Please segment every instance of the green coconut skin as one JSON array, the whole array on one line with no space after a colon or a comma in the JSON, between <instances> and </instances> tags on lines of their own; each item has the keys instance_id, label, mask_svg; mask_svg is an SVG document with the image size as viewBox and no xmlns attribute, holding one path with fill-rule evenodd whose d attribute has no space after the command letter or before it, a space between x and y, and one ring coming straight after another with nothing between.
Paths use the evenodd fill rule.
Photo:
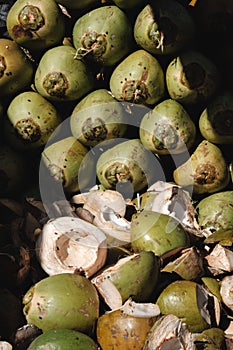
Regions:
<instances>
[{"instance_id":1,"label":"green coconut skin","mask_svg":"<svg viewBox=\"0 0 233 350\"><path fill-rule=\"evenodd\" d=\"M96 172L98 179L103 187L107 189L115 189L118 183L130 182L133 186L134 192L140 191L147 186L155 175L152 170L154 163L157 160L153 156L142 144L139 139L134 139L130 140L124 141L108 149L100 155L97 161L96 168Z\"/></svg>"},{"instance_id":2,"label":"green coconut skin","mask_svg":"<svg viewBox=\"0 0 233 350\"><path fill-rule=\"evenodd\" d=\"M140 135L140 139L144 146L153 152L160 154L179 154L189 150L194 143L196 134L196 128L194 123L188 113L180 103L171 99L166 99L155 106L153 110L149 112L142 118L139 131Z\"/></svg>"},{"instance_id":3,"label":"green coconut skin","mask_svg":"<svg viewBox=\"0 0 233 350\"><path fill-rule=\"evenodd\" d=\"M44 97L53 102L59 101L64 102L77 100L82 98L86 94L92 90L94 86L94 79L90 69L83 61L75 59L76 50L71 46L61 45L47 50L41 58L35 73L34 81L36 90Z\"/></svg>"},{"instance_id":4,"label":"green coconut skin","mask_svg":"<svg viewBox=\"0 0 233 350\"><path fill-rule=\"evenodd\" d=\"M165 89L164 74L159 61L148 52L144 50L136 50L119 63L114 70L110 78L110 89L113 95L117 100L148 105L154 104L160 100L163 97Z\"/></svg>"},{"instance_id":5,"label":"green coconut skin","mask_svg":"<svg viewBox=\"0 0 233 350\"><path fill-rule=\"evenodd\" d=\"M209 324L203 318L198 307L198 293L203 293L202 290L203 287L195 282L191 281L180 280L171 283L166 287L163 290L160 294L156 302L159 307L162 314L173 314L179 318L185 323L186 323L189 330L194 333L201 332L206 329L210 328Z\"/></svg>"},{"instance_id":6,"label":"green coconut skin","mask_svg":"<svg viewBox=\"0 0 233 350\"><path fill-rule=\"evenodd\" d=\"M111 6L103 6L90 11L88 13L77 19L74 25L72 33L73 40L73 44L77 51L77 57L81 58L88 55L95 61L107 66L112 66L129 53L132 47L133 31L132 26L127 16L121 9L113 5Z\"/></svg>"},{"instance_id":7,"label":"green coconut skin","mask_svg":"<svg viewBox=\"0 0 233 350\"><path fill-rule=\"evenodd\" d=\"M54 131L62 121L62 119L57 110L50 102L38 93L33 91L19 93L14 99L11 100L7 110L7 116L10 126L10 130L6 133L7 137L7 142L11 144L11 146L17 149L26 150L40 148L46 144Z\"/></svg>"},{"instance_id":8,"label":"green coconut skin","mask_svg":"<svg viewBox=\"0 0 233 350\"><path fill-rule=\"evenodd\" d=\"M94 146L100 142L111 139L123 137L127 128L125 113L120 103L112 97L108 90L104 89L99 89L90 93L79 102L73 109L70 119L70 125L73 136L86 146Z\"/></svg>"},{"instance_id":9,"label":"green coconut skin","mask_svg":"<svg viewBox=\"0 0 233 350\"><path fill-rule=\"evenodd\" d=\"M226 161L220 148L214 144L206 140L201 141L188 160L176 168L173 173L173 177L176 184L184 187L191 188L195 194L203 194L214 193L223 190L229 184L230 178L229 170Z\"/></svg>"},{"instance_id":10,"label":"green coconut skin","mask_svg":"<svg viewBox=\"0 0 233 350\"><path fill-rule=\"evenodd\" d=\"M149 298L157 284L159 276L160 266L159 258L152 252L148 252L142 251L132 259L131 259L125 263L116 270L109 272L107 278L113 283L120 293L122 298L122 302L125 302L129 297L133 296L133 299L138 302L145 302L149 300ZM137 272L135 275L135 270Z\"/></svg>"},{"instance_id":11,"label":"green coconut skin","mask_svg":"<svg viewBox=\"0 0 233 350\"><path fill-rule=\"evenodd\" d=\"M146 5L137 16L134 26L134 37L138 45L149 52L156 55L164 55L173 54L184 48L189 41L193 39L195 31L195 27L194 22L185 7L178 2L176 2L169 0L164 0L158 1L154 4L155 9L149 4Z\"/></svg>"},{"instance_id":12,"label":"green coconut skin","mask_svg":"<svg viewBox=\"0 0 233 350\"><path fill-rule=\"evenodd\" d=\"M87 148L72 136L69 136L51 144L46 147L42 153L42 161L45 166L48 170L50 175L54 178L55 181L62 183L64 191L67 193L73 193L79 190L80 186L79 181L79 172L81 168L84 159L88 152ZM86 177L87 182L89 177Z\"/></svg>"},{"instance_id":13,"label":"green coconut skin","mask_svg":"<svg viewBox=\"0 0 233 350\"><path fill-rule=\"evenodd\" d=\"M204 228L208 228L211 227L214 231L221 230L229 230L233 229L233 191L220 191L222 192L215 193L208 196L201 200L196 207L198 214L197 218L200 226Z\"/></svg>"},{"instance_id":14,"label":"green coconut skin","mask_svg":"<svg viewBox=\"0 0 233 350\"><path fill-rule=\"evenodd\" d=\"M76 350L97 350L98 346L97 345L92 338L85 334L81 332L73 330L67 329L59 329L54 330L50 330L40 335L32 341L27 350L44 350L48 349L57 350L65 350L69 349Z\"/></svg>"},{"instance_id":15,"label":"green coconut skin","mask_svg":"<svg viewBox=\"0 0 233 350\"><path fill-rule=\"evenodd\" d=\"M91 335L95 327L95 324L99 316L99 298L96 290L93 284L84 276L68 273L64 273L47 277L41 280L31 287L25 294L23 298L23 312L29 324L33 324L44 332L54 329L62 328L69 329L73 329Z\"/></svg>"},{"instance_id":16,"label":"green coconut skin","mask_svg":"<svg viewBox=\"0 0 233 350\"><path fill-rule=\"evenodd\" d=\"M134 215L131 222L131 246L135 252L140 251L151 251L158 256L162 256L172 251L178 251L184 248L189 246L190 242L189 237L186 232L178 221L172 217L167 215L148 210L144 210L139 213Z\"/></svg>"},{"instance_id":17,"label":"green coconut skin","mask_svg":"<svg viewBox=\"0 0 233 350\"><path fill-rule=\"evenodd\" d=\"M30 0L30 2L23 0L17 0L12 6L8 14L6 24L10 37L18 44L34 52L38 52L61 43L65 34L65 18L58 4L53 0Z\"/></svg>"},{"instance_id":18,"label":"green coconut skin","mask_svg":"<svg viewBox=\"0 0 233 350\"><path fill-rule=\"evenodd\" d=\"M11 96L17 93L30 86L30 85L33 80L34 68L32 62L28 59L26 55L17 43L10 39L0 38L0 97Z\"/></svg>"},{"instance_id":19,"label":"green coconut skin","mask_svg":"<svg viewBox=\"0 0 233 350\"><path fill-rule=\"evenodd\" d=\"M179 102L186 105L191 105L200 103L204 103L216 93L220 83L220 74L215 64L209 58L198 51L190 50L185 50L171 60L167 67L165 75L167 88L170 97Z\"/></svg>"},{"instance_id":20,"label":"green coconut skin","mask_svg":"<svg viewBox=\"0 0 233 350\"><path fill-rule=\"evenodd\" d=\"M205 139L213 143L218 144L233 144L233 93L230 91L225 91L221 94L220 94L210 101L207 106L202 112L199 119L199 128L202 135Z\"/></svg>"}]
</instances>

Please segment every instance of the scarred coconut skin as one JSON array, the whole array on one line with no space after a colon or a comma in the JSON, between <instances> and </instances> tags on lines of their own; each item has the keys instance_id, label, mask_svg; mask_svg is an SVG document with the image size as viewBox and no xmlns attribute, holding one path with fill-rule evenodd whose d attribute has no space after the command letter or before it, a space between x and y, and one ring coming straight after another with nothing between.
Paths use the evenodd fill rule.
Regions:
<instances>
[{"instance_id":1,"label":"scarred coconut skin","mask_svg":"<svg viewBox=\"0 0 233 350\"><path fill-rule=\"evenodd\" d=\"M111 6L103 6L90 11L79 18L77 20L74 25L72 34L74 46L77 51L77 58L85 58L85 56L90 57L96 62L101 63L106 66L111 66L119 61L130 52L132 45L133 32L131 24L127 16L119 7L113 5Z\"/></svg>"},{"instance_id":2,"label":"scarred coconut skin","mask_svg":"<svg viewBox=\"0 0 233 350\"><path fill-rule=\"evenodd\" d=\"M40 51L59 44L62 40L65 32L65 19L60 8L55 1L39 0L30 0L30 4L25 0L18 0L11 7L7 17L7 27L10 37L18 44L26 48L35 52L40 52Z\"/></svg>"},{"instance_id":3,"label":"scarred coconut skin","mask_svg":"<svg viewBox=\"0 0 233 350\"><path fill-rule=\"evenodd\" d=\"M95 323L99 316L99 298L96 290L92 283L84 276L66 273L65 273L47 277L41 280L31 287L26 293L23 298L23 311L28 323L32 323L44 332L53 329L61 328L74 329L89 334L93 332L95 325Z\"/></svg>"},{"instance_id":4,"label":"scarred coconut skin","mask_svg":"<svg viewBox=\"0 0 233 350\"><path fill-rule=\"evenodd\" d=\"M159 309L156 304L148 303L138 303L134 302L129 298L124 305L120 308L104 314L100 316L97 322L97 327L96 331L98 342L101 346L101 350L111 350L114 346L114 350L123 350L142 349L148 333L156 320L159 316Z\"/></svg>"},{"instance_id":5,"label":"scarred coconut skin","mask_svg":"<svg viewBox=\"0 0 233 350\"><path fill-rule=\"evenodd\" d=\"M165 89L164 74L161 65L157 59L145 50L136 50L119 63L114 70L110 78L110 89L113 95L117 100L122 101L131 102L137 104L151 105L159 101L163 97Z\"/></svg>"}]
</instances>

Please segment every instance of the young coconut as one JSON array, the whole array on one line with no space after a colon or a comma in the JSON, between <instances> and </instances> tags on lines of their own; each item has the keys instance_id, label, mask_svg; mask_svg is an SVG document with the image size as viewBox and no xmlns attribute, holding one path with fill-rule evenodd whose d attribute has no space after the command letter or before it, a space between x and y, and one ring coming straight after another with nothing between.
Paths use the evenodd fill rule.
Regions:
<instances>
[{"instance_id":1,"label":"young coconut","mask_svg":"<svg viewBox=\"0 0 233 350\"><path fill-rule=\"evenodd\" d=\"M142 252L133 254L119 259L117 263L112 266L106 268L101 272L97 273L97 275L93 277L91 281L96 287L106 304L113 310L120 308L126 300L130 297L137 302L148 302L149 298L153 291L158 281L160 264L159 258L151 251L149 252Z\"/></svg>"},{"instance_id":2,"label":"young coconut","mask_svg":"<svg viewBox=\"0 0 233 350\"><path fill-rule=\"evenodd\" d=\"M67 350L67 349L78 350L98 350L98 347L94 340L89 336L81 332L75 330L67 329L59 329L54 330L50 330L40 335L32 341L27 350L37 350L49 347L52 349Z\"/></svg>"},{"instance_id":3,"label":"young coconut","mask_svg":"<svg viewBox=\"0 0 233 350\"><path fill-rule=\"evenodd\" d=\"M42 149L46 144L54 131L62 121L62 119L57 110L50 102L38 93L34 91L27 91L19 94L11 100L7 110L7 118L5 121L5 128L6 142L16 149L19 150L25 150Z\"/></svg>"},{"instance_id":4,"label":"young coconut","mask_svg":"<svg viewBox=\"0 0 233 350\"><path fill-rule=\"evenodd\" d=\"M183 187L192 189L194 194L214 193L222 190L227 187L230 180L230 176L228 167L226 161L222 152L219 147L206 140L201 141L188 160L176 168L173 173L173 177L176 184Z\"/></svg>"},{"instance_id":5,"label":"young coconut","mask_svg":"<svg viewBox=\"0 0 233 350\"><path fill-rule=\"evenodd\" d=\"M196 128L194 123L190 117L189 114L179 102L171 99L166 99L159 103L150 111L144 115L141 121L139 131L141 142L145 147L153 152L161 155L170 154L179 154L188 151L194 143L196 134Z\"/></svg>"},{"instance_id":6,"label":"young coconut","mask_svg":"<svg viewBox=\"0 0 233 350\"><path fill-rule=\"evenodd\" d=\"M62 42L65 32L65 17L57 3L53 0L17 0L11 7L8 13L6 24L10 37L19 45L26 48L30 51L38 53L52 46L55 46Z\"/></svg>"},{"instance_id":7,"label":"young coconut","mask_svg":"<svg viewBox=\"0 0 233 350\"><path fill-rule=\"evenodd\" d=\"M81 98L91 90L94 86L94 79L89 68L87 66L82 60L75 59L75 50L73 46L61 45L48 49L43 55L40 60L35 73L34 81L36 90L44 97L50 101L59 102L59 101L64 102L77 100Z\"/></svg>"},{"instance_id":8,"label":"young coconut","mask_svg":"<svg viewBox=\"0 0 233 350\"><path fill-rule=\"evenodd\" d=\"M175 252L181 251L183 249L189 247L190 241L188 234L178 220L166 214L160 213L150 210L145 210L133 215L131 222L131 245L134 251L134 252L143 251L152 251L158 256L172 255Z\"/></svg>"},{"instance_id":9,"label":"young coconut","mask_svg":"<svg viewBox=\"0 0 233 350\"><path fill-rule=\"evenodd\" d=\"M196 206L197 216L197 220L201 228L205 228L210 230L210 232L214 232L220 230L229 230L233 229L233 191L221 191L216 193L210 194L201 200L199 202Z\"/></svg>"},{"instance_id":10,"label":"young coconut","mask_svg":"<svg viewBox=\"0 0 233 350\"><path fill-rule=\"evenodd\" d=\"M193 281L179 280L171 283L164 288L157 298L156 303L159 307L162 315L173 314L179 318L186 324L189 331L192 332L200 332L211 327L213 325L219 324L220 307L220 303L217 297L206 289L204 286Z\"/></svg>"},{"instance_id":11,"label":"young coconut","mask_svg":"<svg viewBox=\"0 0 233 350\"><path fill-rule=\"evenodd\" d=\"M145 50L136 50L119 63L114 70L110 78L110 89L114 97L119 101L124 101L137 104L152 105L159 101L163 97L165 90L164 72L158 60L148 52Z\"/></svg>"},{"instance_id":12,"label":"young coconut","mask_svg":"<svg viewBox=\"0 0 233 350\"><path fill-rule=\"evenodd\" d=\"M193 19L185 7L177 1L169 0L161 0L146 5L137 16L134 26L134 37L138 45L149 52L156 55L164 55L173 54L183 49L194 38L195 30L195 25Z\"/></svg>"},{"instance_id":13,"label":"young coconut","mask_svg":"<svg viewBox=\"0 0 233 350\"><path fill-rule=\"evenodd\" d=\"M139 139L130 139L122 142L108 149L99 156L96 166L96 170L97 176L101 184L107 189L117 189L117 186L123 183L129 183L133 188L133 193L143 189L153 181L155 177L161 177L159 161L156 156L155 156L143 146Z\"/></svg>"},{"instance_id":14,"label":"young coconut","mask_svg":"<svg viewBox=\"0 0 233 350\"><path fill-rule=\"evenodd\" d=\"M199 128L201 133L203 137L210 142L217 144L233 144L233 91L224 91L209 102L206 108L202 112L199 119Z\"/></svg>"},{"instance_id":15,"label":"young coconut","mask_svg":"<svg viewBox=\"0 0 233 350\"><path fill-rule=\"evenodd\" d=\"M93 334L99 314L99 297L96 289L89 279L81 275L70 273L63 273L46 277L30 287L23 297L23 312L29 325L33 324L44 332L54 329L73 329L89 335Z\"/></svg>"},{"instance_id":16,"label":"young coconut","mask_svg":"<svg viewBox=\"0 0 233 350\"><path fill-rule=\"evenodd\" d=\"M52 275L62 273L74 273L78 271L84 272L85 276L88 278L98 271L104 266L106 260L107 254L106 237L102 231L90 223L76 217L66 216L68 217L59 217L48 221L43 227L41 232L37 238L36 243L36 254L39 262L44 271L49 275Z\"/></svg>"},{"instance_id":17,"label":"young coconut","mask_svg":"<svg viewBox=\"0 0 233 350\"><path fill-rule=\"evenodd\" d=\"M115 350L133 350L131 349L142 350L147 335L160 313L160 311L157 305L152 303L135 303L132 299L128 299L120 308L109 312L106 312L98 318L96 330L97 338L102 350L110 350L114 347Z\"/></svg>"},{"instance_id":18,"label":"young coconut","mask_svg":"<svg viewBox=\"0 0 233 350\"><path fill-rule=\"evenodd\" d=\"M72 136L68 136L49 145L43 150L41 160L42 160L42 164L47 172L45 175L46 176L53 179L55 183L61 185L65 193L71 194L79 190L80 186L79 179L79 172L82 165L82 162L85 156L88 152L87 148Z\"/></svg>"},{"instance_id":19,"label":"young coconut","mask_svg":"<svg viewBox=\"0 0 233 350\"><path fill-rule=\"evenodd\" d=\"M77 19L73 27L72 35L74 47L76 48L76 57L82 59L86 56L97 62L101 63L106 66L112 66L129 53L132 47L133 30L130 22L127 16L119 7L112 5L108 6L101 6L90 11Z\"/></svg>"},{"instance_id":20,"label":"young coconut","mask_svg":"<svg viewBox=\"0 0 233 350\"><path fill-rule=\"evenodd\" d=\"M11 96L18 93L23 90L29 87L33 80L34 70L33 64L28 58L25 53L19 45L14 41L10 39L6 38L0 38L0 96Z\"/></svg>"},{"instance_id":21,"label":"young coconut","mask_svg":"<svg viewBox=\"0 0 233 350\"><path fill-rule=\"evenodd\" d=\"M95 146L97 143L114 138L121 138L125 134L127 127L125 113L121 104L112 97L108 90L104 89L100 89L93 91L83 98L73 109L70 119L70 126L73 136L75 137L86 146Z\"/></svg>"},{"instance_id":22,"label":"young coconut","mask_svg":"<svg viewBox=\"0 0 233 350\"><path fill-rule=\"evenodd\" d=\"M220 84L220 74L217 67L213 61L211 60L200 51L188 50L184 50L177 56L171 60L167 67L165 77L169 96L173 99L185 105L191 105L201 103L206 103L216 92Z\"/></svg>"}]
</instances>

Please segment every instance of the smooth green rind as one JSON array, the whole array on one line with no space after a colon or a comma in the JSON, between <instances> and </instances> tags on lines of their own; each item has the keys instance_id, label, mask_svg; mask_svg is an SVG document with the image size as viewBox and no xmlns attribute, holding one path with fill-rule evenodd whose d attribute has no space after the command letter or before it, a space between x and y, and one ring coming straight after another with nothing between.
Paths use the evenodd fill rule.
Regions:
<instances>
[{"instance_id":1,"label":"smooth green rind","mask_svg":"<svg viewBox=\"0 0 233 350\"><path fill-rule=\"evenodd\" d=\"M167 287L166 286L160 294L156 302L159 307L162 314L173 314L182 320L187 326L190 332L201 332L206 329L211 327L205 320L202 316L200 310L198 306L198 297L202 298L202 294L204 294L203 289L197 282L181 280L170 283Z\"/></svg>"},{"instance_id":2,"label":"smooth green rind","mask_svg":"<svg viewBox=\"0 0 233 350\"><path fill-rule=\"evenodd\" d=\"M110 90L115 98L120 101L152 105L159 101L163 97L165 90L165 83L163 70L158 60L145 50L137 50L130 54L116 66L110 78Z\"/></svg>"},{"instance_id":3,"label":"smooth green rind","mask_svg":"<svg viewBox=\"0 0 233 350\"><path fill-rule=\"evenodd\" d=\"M44 332L53 329L64 328L77 330L86 334L91 334L95 328L95 324L99 315L99 298L96 290L93 284L86 277L69 273L64 273L47 277L41 280L31 287L26 293L23 298L23 311L28 323L36 326Z\"/></svg>"},{"instance_id":4,"label":"smooth green rind","mask_svg":"<svg viewBox=\"0 0 233 350\"><path fill-rule=\"evenodd\" d=\"M47 50L41 58L35 73L34 81L36 89L41 95L51 101L60 101L62 102L78 100L93 89L94 85L94 78L88 66L81 60L75 59L76 50L72 46L61 45Z\"/></svg>"},{"instance_id":5,"label":"smooth green rind","mask_svg":"<svg viewBox=\"0 0 233 350\"><path fill-rule=\"evenodd\" d=\"M94 350L99 348L92 338L85 334L81 332L73 330L67 329L59 329L54 330L50 330L40 335L32 341L27 350L44 350L48 349L55 350L65 350L69 349L76 350Z\"/></svg>"},{"instance_id":6,"label":"smooth green rind","mask_svg":"<svg viewBox=\"0 0 233 350\"><path fill-rule=\"evenodd\" d=\"M196 131L195 125L188 113L180 103L171 99L166 99L155 106L153 110L148 113L142 118L139 131L140 135L140 139L143 145L150 150L158 154L178 154L189 150L195 141Z\"/></svg>"},{"instance_id":7,"label":"smooth green rind","mask_svg":"<svg viewBox=\"0 0 233 350\"><path fill-rule=\"evenodd\" d=\"M112 66L129 53L132 47L133 31L132 26L127 16L121 9L113 5L111 6L102 6L90 11L79 18L78 18L73 27L72 36L73 40L73 44L77 51L77 57L81 57L90 56L95 61L107 66ZM90 47L85 47L87 43Z\"/></svg>"},{"instance_id":8,"label":"smooth green rind","mask_svg":"<svg viewBox=\"0 0 233 350\"><path fill-rule=\"evenodd\" d=\"M152 252L148 252L142 251L134 257L123 264L115 270L114 269L108 273L107 277L115 286L119 292L122 298L123 304L130 296L134 300L138 302L144 302L148 301L150 296L154 289L158 281L160 268L159 262L159 258Z\"/></svg>"},{"instance_id":9,"label":"smooth green rind","mask_svg":"<svg viewBox=\"0 0 233 350\"><path fill-rule=\"evenodd\" d=\"M134 251L151 251L155 254L159 256L163 256L171 251L180 250L184 248L189 246L190 243L189 238L186 232L178 221L172 217L167 215L148 210L144 210L139 213L134 215L131 222L131 244Z\"/></svg>"}]
</instances>

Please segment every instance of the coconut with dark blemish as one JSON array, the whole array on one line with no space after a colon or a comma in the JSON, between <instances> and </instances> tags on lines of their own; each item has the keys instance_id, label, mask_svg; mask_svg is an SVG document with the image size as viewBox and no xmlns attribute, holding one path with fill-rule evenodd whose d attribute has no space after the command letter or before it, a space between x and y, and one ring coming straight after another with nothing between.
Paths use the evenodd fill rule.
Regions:
<instances>
[{"instance_id":1,"label":"coconut with dark blemish","mask_svg":"<svg viewBox=\"0 0 233 350\"><path fill-rule=\"evenodd\" d=\"M118 100L138 104L152 105L159 101L163 97L165 90L164 73L158 60L147 51L139 49L130 54L118 64L112 73L109 83L110 85L110 89L114 97Z\"/></svg>"},{"instance_id":2,"label":"coconut with dark blemish","mask_svg":"<svg viewBox=\"0 0 233 350\"><path fill-rule=\"evenodd\" d=\"M97 62L107 66L111 66L120 61L123 57L129 53L132 47L132 43L133 33L132 26L126 14L119 7L112 5L108 6L102 6L92 10L77 19L73 27L72 33L73 43L76 50L76 57L82 59L88 57Z\"/></svg>"},{"instance_id":3,"label":"coconut with dark blemish","mask_svg":"<svg viewBox=\"0 0 233 350\"><path fill-rule=\"evenodd\" d=\"M31 51L39 53L48 48L57 45L61 43L65 34L65 18L59 6L55 1L39 0L30 0L30 2L23 0L17 0L11 7L8 14L6 23L7 25L7 29L11 38L19 45Z\"/></svg>"},{"instance_id":4,"label":"coconut with dark blemish","mask_svg":"<svg viewBox=\"0 0 233 350\"><path fill-rule=\"evenodd\" d=\"M165 75L168 92L171 98L186 105L200 104L205 103L215 94L220 85L220 73L214 62L200 51L190 50L184 50L177 56L171 59L167 67Z\"/></svg>"},{"instance_id":5,"label":"coconut with dark blemish","mask_svg":"<svg viewBox=\"0 0 233 350\"><path fill-rule=\"evenodd\" d=\"M49 330L61 328L77 330L86 334L91 334L95 329L95 324L99 315L99 298L96 290L90 280L83 276L77 274L67 273L63 273L44 278L30 287L23 297L23 311L28 323L36 326L44 332Z\"/></svg>"}]
</instances>

